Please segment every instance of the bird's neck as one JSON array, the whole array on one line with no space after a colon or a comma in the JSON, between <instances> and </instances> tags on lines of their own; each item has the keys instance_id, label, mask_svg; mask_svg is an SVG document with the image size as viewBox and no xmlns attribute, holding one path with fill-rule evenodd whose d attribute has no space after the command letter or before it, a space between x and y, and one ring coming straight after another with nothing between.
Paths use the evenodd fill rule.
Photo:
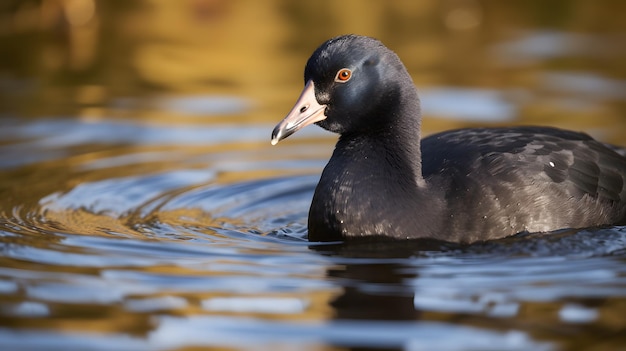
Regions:
<instances>
[{"instance_id":1,"label":"bird's neck","mask_svg":"<svg viewBox=\"0 0 626 351\"><path fill-rule=\"evenodd\" d=\"M385 97L388 101L384 104L387 110L377 112L380 114L384 113L392 118L372 127L365 132L362 131L353 135L342 135L337 145L338 149L350 149L355 150L364 157L370 156L372 161L379 162L378 166L373 163L373 167L395 170L394 173L414 182L415 186L419 188L426 186L422 173L421 151L420 144L420 122L421 118L420 103L416 90L411 86L399 91L395 94Z\"/></svg>"},{"instance_id":2,"label":"bird's neck","mask_svg":"<svg viewBox=\"0 0 626 351\"><path fill-rule=\"evenodd\" d=\"M422 176L419 137L419 132L412 133L408 130L420 129L416 127L400 126L392 127L385 133L377 133L373 135L361 135L352 137L342 136L337 143L333 157L346 165L350 163L357 163L360 167L354 169L366 170L370 175L379 174L390 182L400 183L407 187L407 191L423 187L425 183Z\"/></svg>"},{"instance_id":3,"label":"bird's neck","mask_svg":"<svg viewBox=\"0 0 626 351\"><path fill-rule=\"evenodd\" d=\"M438 219L442 207L433 195L433 190L427 187L421 173L420 141L419 136L419 121L417 115L413 118L389 125L375 133L346 134L341 136L330 160L323 173L314 195L309 216L309 237L315 240L338 240L348 236L383 235L400 238L435 237L440 228ZM405 211L410 209L415 211L415 215L406 216Z\"/></svg>"}]
</instances>

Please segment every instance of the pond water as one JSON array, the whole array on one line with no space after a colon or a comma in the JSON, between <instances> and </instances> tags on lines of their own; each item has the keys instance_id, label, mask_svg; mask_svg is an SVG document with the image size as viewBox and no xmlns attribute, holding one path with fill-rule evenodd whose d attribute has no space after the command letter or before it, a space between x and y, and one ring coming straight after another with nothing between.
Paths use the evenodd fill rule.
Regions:
<instances>
[{"instance_id":1,"label":"pond water","mask_svg":"<svg viewBox=\"0 0 626 351\"><path fill-rule=\"evenodd\" d=\"M424 101L424 135L457 126L539 124L585 131L603 141L626 146L626 54L623 2L545 1L422 1L391 2L275 1L144 1L117 2L77 1L9 1L0 8L0 217L0 350L123 350L268 349L328 350L351 349L447 350L626 350L626 226L564 231L543 235L523 236L466 246L421 243L315 244L306 241L306 220L312 193L337 137L312 126L274 147L269 144L271 129L293 105L301 88L304 62L321 41L338 34L352 32L379 37L400 55L409 69Z\"/></svg>"}]
</instances>

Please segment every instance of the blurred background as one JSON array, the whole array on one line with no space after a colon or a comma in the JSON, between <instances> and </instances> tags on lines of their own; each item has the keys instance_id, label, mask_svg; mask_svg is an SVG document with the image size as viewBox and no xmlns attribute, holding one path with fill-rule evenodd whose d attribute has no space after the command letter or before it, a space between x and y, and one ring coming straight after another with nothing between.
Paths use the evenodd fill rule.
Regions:
<instances>
[{"instance_id":1,"label":"blurred background","mask_svg":"<svg viewBox=\"0 0 626 351\"><path fill-rule=\"evenodd\" d=\"M312 51L323 41L338 34L355 33L377 37L399 54L422 91L426 117L444 117L462 125L469 123L549 124L587 131L605 140L624 144L626 84L626 25L622 17L626 4L620 0L583 1L560 0L546 1L447 0L443 1L284 1L156 0L108 1L86 0L4 0L0 6L0 101L2 115L26 117L73 116L86 119L135 118L165 120L174 124L179 116L242 113L248 122L277 122L291 106L301 88L304 63ZM449 127L440 120L425 123L426 132Z\"/></svg>"}]
</instances>

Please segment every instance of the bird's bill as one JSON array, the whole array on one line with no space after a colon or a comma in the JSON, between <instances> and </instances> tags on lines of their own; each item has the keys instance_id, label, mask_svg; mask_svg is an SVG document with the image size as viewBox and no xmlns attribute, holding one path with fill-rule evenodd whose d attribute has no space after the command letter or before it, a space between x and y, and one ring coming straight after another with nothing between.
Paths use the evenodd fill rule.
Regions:
<instances>
[{"instance_id":1,"label":"bird's bill","mask_svg":"<svg viewBox=\"0 0 626 351\"><path fill-rule=\"evenodd\" d=\"M300 96L291 110L283 120L276 126L272 132L271 144L275 145L281 140L286 138L306 126L326 119L325 110L328 105L319 104L316 99L314 82L310 79L306 84Z\"/></svg>"}]
</instances>

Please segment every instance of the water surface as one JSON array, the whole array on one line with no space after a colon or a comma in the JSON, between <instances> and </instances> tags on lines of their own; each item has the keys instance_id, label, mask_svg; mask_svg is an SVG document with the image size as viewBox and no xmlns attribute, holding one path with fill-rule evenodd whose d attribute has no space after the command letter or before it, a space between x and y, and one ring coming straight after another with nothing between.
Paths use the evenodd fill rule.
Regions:
<instances>
[{"instance_id":1,"label":"water surface","mask_svg":"<svg viewBox=\"0 0 626 351\"><path fill-rule=\"evenodd\" d=\"M272 148L269 133L294 102L302 86L302 67L314 47L330 36L350 31L379 37L403 58L421 92L425 117L424 134L462 126L544 124L585 131L606 142L626 146L626 76L622 3L608 2L486 2L472 1L367 3L355 2L148 2L50 2L21 4L1 8L0 45L4 50L0 78L0 348L10 350L186 350L195 348L254 349L551 350L625 350L626 344L626 226L563 231L542 235L527 235L464 247L438 243L355 243L311 244L306 241L306 220L312 194L336 138L312 126Z\"/></svg>"}]
</instances>

